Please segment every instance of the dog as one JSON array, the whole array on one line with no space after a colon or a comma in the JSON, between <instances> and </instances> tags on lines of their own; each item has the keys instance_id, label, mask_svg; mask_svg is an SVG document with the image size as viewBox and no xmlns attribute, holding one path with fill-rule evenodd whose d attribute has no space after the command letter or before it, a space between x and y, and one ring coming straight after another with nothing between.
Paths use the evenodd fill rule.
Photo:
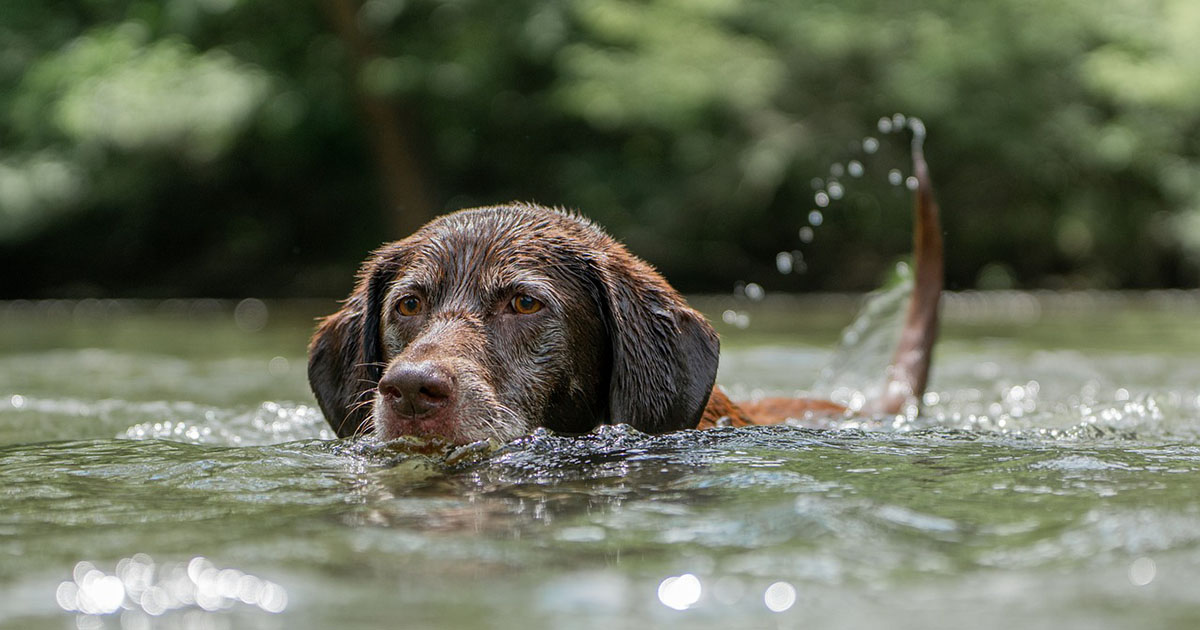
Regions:
<instances>
[{"instance_id":1,"label":"dog","mask_svg":"<svg viewBox=\"0 0 1200 630\"><path fill-rule=\"evenodd\" d=\"M842 417L852 412L829 400L773 398L735 403L715 384L720 344L714 329L660 274L593 223L574 213L523 202L457 211L431 221L408 238L377 248L360 268L356 285L341 309L320 322L308 348L310 385L325 417L340 438L372 432L384 441L411 434L461 444L493 438L505 442L542 427L564 434L583 434L603 424L623 423L649 433ZM920 401L926 385L937 328L943 257L937 206L919 142L914 138L913 158L916 180L914 241L915 273L914 292L881 396L853 413L868 415L894 414Z\"/></svg>"}]
</instances>

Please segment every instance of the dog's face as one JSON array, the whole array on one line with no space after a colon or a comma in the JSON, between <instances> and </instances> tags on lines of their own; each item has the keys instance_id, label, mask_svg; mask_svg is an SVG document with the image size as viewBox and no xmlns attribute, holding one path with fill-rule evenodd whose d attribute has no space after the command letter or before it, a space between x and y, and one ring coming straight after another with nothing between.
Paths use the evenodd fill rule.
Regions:
<instances>
[{"instance_id":1,"label":"dog's face","mask_svg":"<svg viewBox=\"0 0 1200 630\"><path fill-rule=\"evenodd\" d=\"M385 440L402 435L437 436L459 444L492 437L507 441L540 426L567 433L585 432L605 422L625 422L651 433L695 427L711 390L717 366L717 339L711 328L657 273L592 224L570 214L525 204L462 211L435 220L407 239L381 248L364 264L357 287L342 310L322 322L310 346L310 382L329 423L343 436L372 429Z\"/></svg>"},{"instance_id":2,"label":"dog's face","mask_svg":"<svg viewBox=\"0 0 1200 630\"><path fill-rule=\"evenodd\" d=\"M592 427L604 420L611 359L597 287L590 280L578 248L545 245L561 235L561 228L544 220L530 223L525 215L510 213L461 213L430 225L419 238L407 240L391 254L401 263L398 274L389 280L382 304L381 330L384 370L375 394L373 423L378 436L388 439L407 434L437 435L460 443L490 436L507 439L523 435L539 425L564 431Z\"/></svg>"}]
</instances>

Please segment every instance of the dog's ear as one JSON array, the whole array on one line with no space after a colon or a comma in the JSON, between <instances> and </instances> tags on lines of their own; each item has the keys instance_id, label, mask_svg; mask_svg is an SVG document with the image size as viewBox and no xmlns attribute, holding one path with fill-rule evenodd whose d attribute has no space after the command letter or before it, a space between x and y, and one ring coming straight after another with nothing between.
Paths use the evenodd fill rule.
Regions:
<instances>
[{"instance_id":1,"label":"dog's ear","mask_svg":"<svg viewBox=\"0 0 1200 630\"><path fill-rule=\"evenodd\" d=\"M628 424L641 431L659 433L696 427L712 391L718 366L719 340L713 328L701 314L689 307L680 295L649 265L617 246L594 261L599 277L600 302L612 350L612 368L609 391L610 422Z\"/></svg>"},{"instance_id":2,"label":"dog's ear","mask_svg":"<svg viewBox=\"0 0 1200 630\"><path fill-rule=\"evenodd\" d=\"M388 283L397 273L397 265L387 263L380 251L369 258L360 271L358 283L342 309L321 321L308 347L308 373L310 386L327 421L339 437L346 437L366 430L369 422L374 389L381 377L384 359L380 331L382 309Z\"/></svg>"}]
</instances>

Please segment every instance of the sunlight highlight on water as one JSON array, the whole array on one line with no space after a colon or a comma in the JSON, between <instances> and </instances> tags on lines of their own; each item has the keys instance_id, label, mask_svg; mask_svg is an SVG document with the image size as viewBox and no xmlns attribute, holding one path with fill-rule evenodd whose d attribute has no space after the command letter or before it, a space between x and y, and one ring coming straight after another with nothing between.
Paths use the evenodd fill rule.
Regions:
<instances>
[{"instance_id":1,"label":"sunlight highlight on water","mask_svg":"<svg viewBox=\"0 0 1200 630\"><path fill-rule=\"evenodd\" d=\"M796 603L797 597L797 593L795 587L789 583L785 582L776 582L767 587L763 597L765 605L771 612L780 613L788 610Z\"/></svg>"},{"instance_id":2,"label":"sunlight highlight on water","mask_svg":"<svg viewBox=\"0 0 1200 630\"><path fill-rule=\"evenodd\" d=\"M113 574L106 574L90 562L82 561L75 565L72 580L60 583L55 594L56 603L65 611L95 616L114 614L121 610L139 612L156 617L169 612L194 608L212 612L229 609L238 604L252 606L269 613L281 613L287 608L288 598L286 590L278 584L235 569L219 569L204 557L196 557L185 563L158 564L147 554L136 554L118 561Z\"/></svg>"},{"instance_id":3,"label":"sunlight highlight on water","mask_svg":"<svg viewBox=\"0 0 1200 630\"><path fill-rule=\"evenodd\" d=\"M224 410L207 409L198 414L194 411L183 415L199 416L196 420L166 419L144 422L130 426L120 436L132 439L171 439L199 443L209 443L243 445L266 444L310 438L331 439L335 437L317 408L307 405L287 405L266 400L252 413L230 413Z\"/></svg>"},{"instance_id":4,"label":"sunlight highlight on water","mask_svg":"<svg viewBox=\"0 0 1200 630\"><path fill-rule=\"evenodd\" d=\"M687 574L668 577L661 582L657 590L658 599L663 605L676 610L685 610L694 605L700 600L703 590L700 580L693 574Z\"/></svg>"}]
</instances>

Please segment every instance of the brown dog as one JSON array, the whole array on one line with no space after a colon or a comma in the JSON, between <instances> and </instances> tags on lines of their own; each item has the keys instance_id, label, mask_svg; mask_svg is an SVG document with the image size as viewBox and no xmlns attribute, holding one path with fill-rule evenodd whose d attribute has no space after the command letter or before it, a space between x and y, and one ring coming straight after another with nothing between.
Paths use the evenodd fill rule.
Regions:
<instances>
[{"instance_id":1,"label":"brown dog","mask_svg":"<svg viewBox=\"0 0 1200 630\"><path fill-rule=\"evenodd\" d=\"M847 409L830 401L773 398L734 405L715 384L719 351L718 338L711 326L652 268L589 221L573 214L526 203L458 211L434 220L404 240L383 246L371 255L360 270L357 285L341 310L322 321L309 346L309 380L324 415L340 437L373 431L384 440L404 435L436 436L457 444L494 437L506 441L541 427L564 433L584 433L602 424L625 423L649 433L723 425L772 424L787 420L847 414ZM942 283L942 247L936 207L918 140L912 150L918 181L915 240L917 279L905 326L888 374L885 394L862 411L871 414L894 413L923 394L937 325L937 309Z\"/></svg>"}]
</instances>

